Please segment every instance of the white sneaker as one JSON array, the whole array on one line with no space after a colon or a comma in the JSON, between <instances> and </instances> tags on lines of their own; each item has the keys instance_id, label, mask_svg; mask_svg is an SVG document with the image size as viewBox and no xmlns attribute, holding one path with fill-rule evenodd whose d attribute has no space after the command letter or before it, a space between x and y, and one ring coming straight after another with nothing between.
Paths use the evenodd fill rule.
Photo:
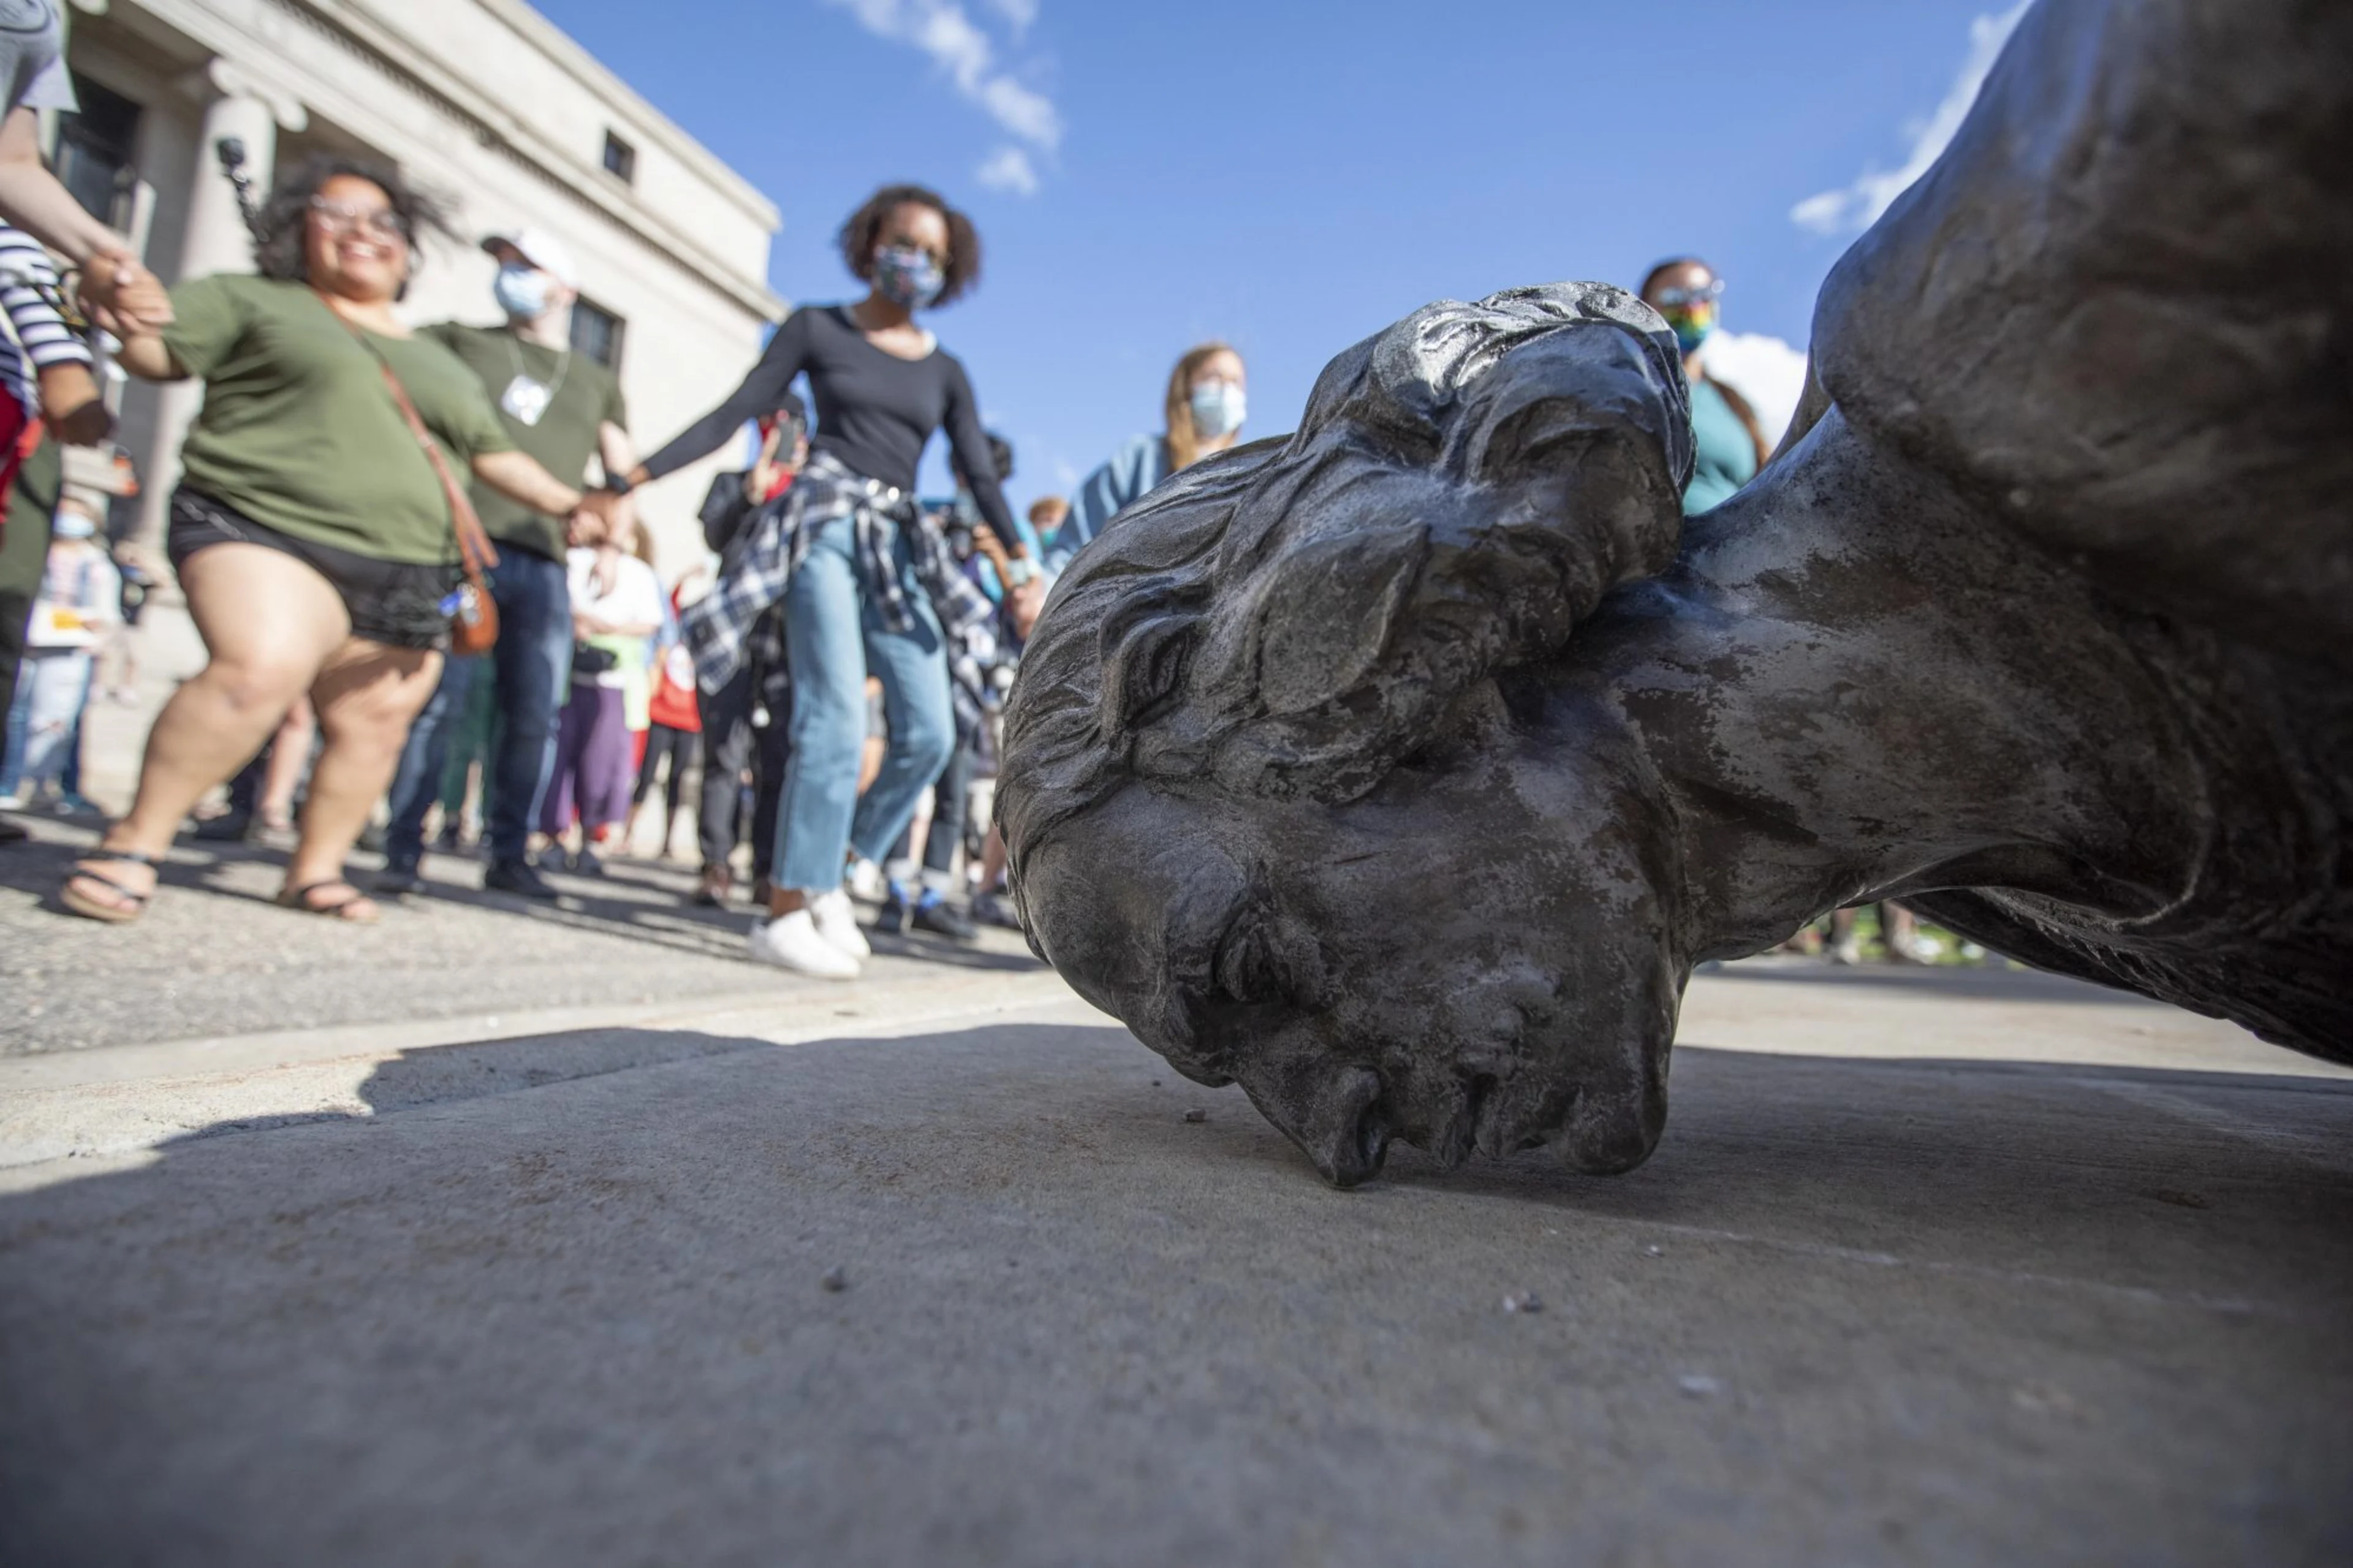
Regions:
<instances>
[{"instance_id":1,"label":"white sneaker","mask_svg":"<svg viewBox=\"0 0 2353 1568\"><path fill-rule=\"evenodd\" d=\"M862 972L860 962L821 935L807 909L773 919L754 930L747 944L753 960L818 978L854 981Z\"/></svg>"},{"instance_id":2,"label":"white sneaker","mask_svg":"<svg viewBox=\"0 0 2353 1568\"><path fill-rule=\"evenodd\" d=\"M848 895L839 888L811 899L807 906L818 934L851 958L861 961L871 956L871 945L857 922L854 910Z\"/></svg>"},{"instance_id":3,"label":"white sneaker","mask_svg":"<svg viewBox=\"0 0 2353 1568\"><path fill-rule=\"evenodd\" d=\"M848 874L849 890L858 898L869 902L880 902L885 898L888 890L887 879L881 868L872 860L860 858L852 862Z\"/></svg>"}]
</instances>

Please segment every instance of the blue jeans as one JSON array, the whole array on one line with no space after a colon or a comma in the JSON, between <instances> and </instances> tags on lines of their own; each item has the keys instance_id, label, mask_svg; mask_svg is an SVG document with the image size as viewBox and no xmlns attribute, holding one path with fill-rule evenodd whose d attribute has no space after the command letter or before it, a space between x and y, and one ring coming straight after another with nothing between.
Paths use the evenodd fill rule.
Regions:
<instances>
[{"instance_id":1,"label":"blue jeans","mask_svg":"<svg viewBox=\"0 0 2353 1568\"><path fill-rule=\"evenodd\" d=\"M494 663L500 721L484 784L489 800L488 845L493 862L522 861L552 765L557 716L567 693L573 635L565 564L509 543L488 577L500 618L500 634L491 652L478 658L448 658L437 692L412 726L390 794L392 818L386 839L387 869L412 871L421 858L423 823L438 793L451 733L462 718L472 682L484 662Z\"/></svg>"},{"instance_id":2,"label":"blue jeans","mask_svg":"<svg viewBox=\"0 0 2353 1568\"><path fill-rule=\"evenodd\" d=\"M840 887L849 849L877 861L886 855L952 756L956 737L944 640L930 602L915 581L902 536L892 556L915 625L903 633L887 630L861 584L852 549L853 521L846 517L819 526L783 601L793 684L792 745L778 816L775 881L782 889L820 893ZM864 684L870 673L881 680L891 743L880 774L862 800L856 791L868 727Z\"/></svg>"}]
</instances>

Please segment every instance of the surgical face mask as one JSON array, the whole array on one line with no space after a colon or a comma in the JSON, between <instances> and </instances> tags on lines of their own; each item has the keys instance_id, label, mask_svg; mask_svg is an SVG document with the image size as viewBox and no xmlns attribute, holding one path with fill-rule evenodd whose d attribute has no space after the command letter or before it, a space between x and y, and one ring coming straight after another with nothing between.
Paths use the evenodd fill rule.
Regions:
<instances>
[{"instance_id":1,"label":"surgical face mask","mask_svg":"<svg viewBox=\"0 0 2353 1568\"><path fill-rule=\"evenodd\" d=\"M916 247L889 247L877 251L873 281L878 291L892 303L910 310L926 308L940 296L945 282L944 270L929 253Z\"/></svg>"},{"instance_id":2,"label":"surgical face mask","mask_svg":"<svg viewBox=\"0 0 2353 1568\"><path fill-rule=\"evenodd\" d=\"M1196 432L1205 439L1218 439L1238 429L1245 420L1247 410L1245 388L1237 384L1219 380L1195 387L1190 394L1189 405Z\"/></svg>"},{"instance_id":3,"label":"surgical face mask","mask_svg":"<svg viewBox=\"0 0 2353 1568\"><path fill-rule=\"evenodd\" d=\"M511 317L535 319L546 313L550 308L554 280L549 274L521 263L508 263L501 267L494 284L494 294L500 308Z\"/></svg>"}]
</instances>

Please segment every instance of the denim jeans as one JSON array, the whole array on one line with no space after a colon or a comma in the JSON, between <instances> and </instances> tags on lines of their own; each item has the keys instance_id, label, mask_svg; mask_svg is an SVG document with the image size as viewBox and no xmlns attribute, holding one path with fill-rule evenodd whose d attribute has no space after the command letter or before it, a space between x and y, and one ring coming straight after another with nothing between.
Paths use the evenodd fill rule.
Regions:
<instances>
[{"instance_id":1,"label":"denim jeans","mask_svg":"<svg viewBox=\"0 0 2353 1568\"><path fill-rule=\"evenodd\" d=\"M928 599L914 578L903 535L892 555L914 624L904 633L887 630L860 583L852 546L853 521L846 517L819 526L786 593L786 626L793 679L792 745L778 816L775 880L783 889L826 892L840 886L849 849L877 861L884 857L950 759L956 738L944 636ZM856 789L867 730L864 682L871 673L882 682L890 746L880 774L862 800Z\"/></svg>"},{"instance_id":2,"label":"denim jeans","mask_svg":"<svg viewBox=\"0 0 2353 1568\"><path fill-rule=\"evenodd\" d=\"M573 635L565 564L507 542L489 582L500 617L500 636L491 652L479 658L448 658L438 689L412 727L392 789L385 857L389 869L413 869L421 857L423 823L438 793L451 735L462 718L472 681L486 660L494 665L499 710L498 735L484 785L490 801L487 839L493 862L522 861L551 769L557 717L567 692Z\"/></svg>"}]
</instances>

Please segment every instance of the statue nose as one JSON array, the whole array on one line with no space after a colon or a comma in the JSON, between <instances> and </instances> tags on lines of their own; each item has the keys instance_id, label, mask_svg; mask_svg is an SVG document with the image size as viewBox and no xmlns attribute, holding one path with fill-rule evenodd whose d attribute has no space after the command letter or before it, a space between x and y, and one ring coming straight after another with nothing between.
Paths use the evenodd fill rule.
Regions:
<instances>
[{"instance_id":1,"label":"statue nose","mask_svg":"<svg viewBox=\"0 0 2353 1568\"><path fill-rule=\"evenodd\" d=\"M1376 1073L1359 1067L1344 1071L1310 1090L1305 1103L1280 1109L1270 1116L1309 1157L1328 1181L1345 1190L1377 1175L1384 1162L1390 1134L1388 1121L1381 1107L1382 1083Z\"/></svg>"}]
</instances>

